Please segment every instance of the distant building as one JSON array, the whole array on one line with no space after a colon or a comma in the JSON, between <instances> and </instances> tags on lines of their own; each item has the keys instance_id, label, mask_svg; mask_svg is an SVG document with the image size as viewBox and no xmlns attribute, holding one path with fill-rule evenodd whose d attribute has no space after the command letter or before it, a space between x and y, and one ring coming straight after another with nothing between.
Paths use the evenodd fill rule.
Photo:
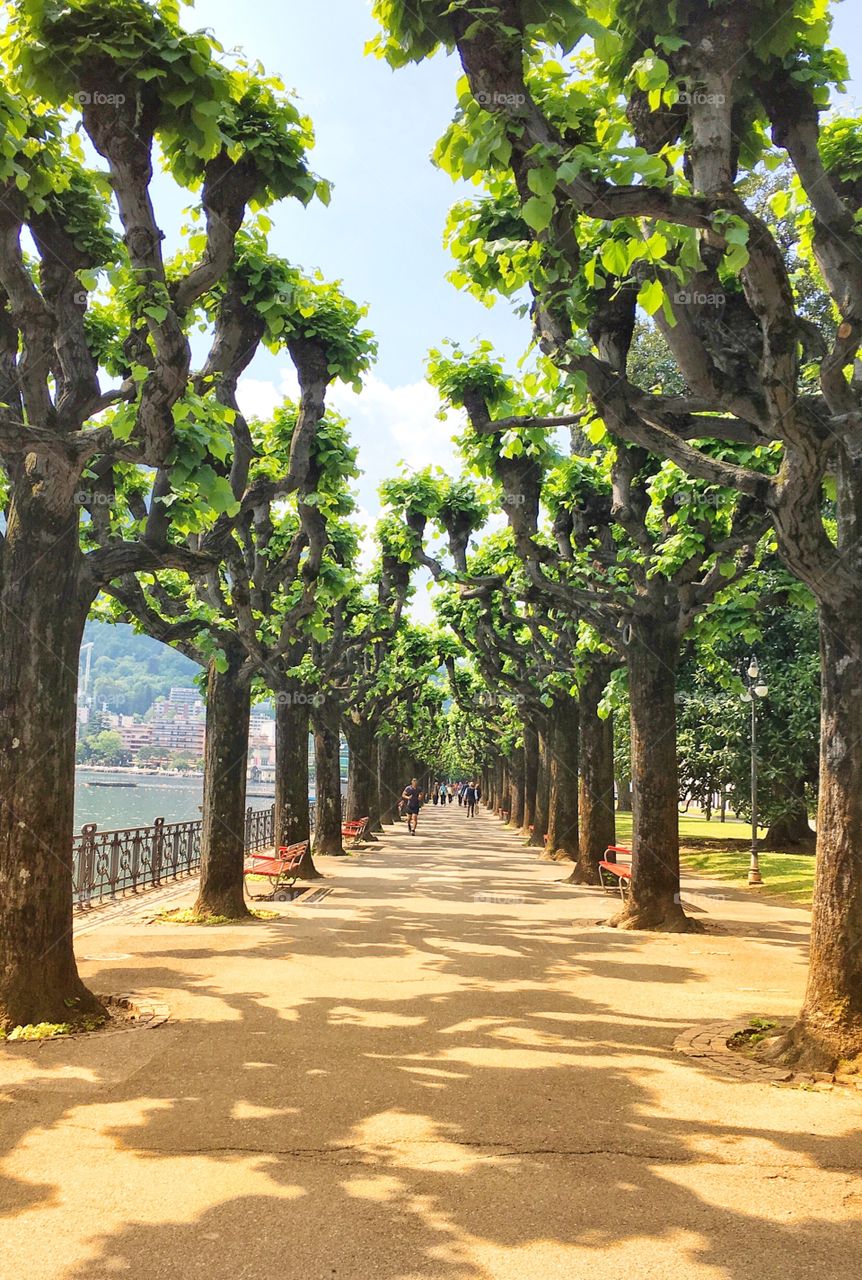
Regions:
<instances>
[{"instance_id":1,"label":"distant building","mask_svg":"<svg viewBox=\"0 0 862 1280\"><path fill-rule=\"evenodd\" d=\"M205 707L197 689L171 688L169 699L162 698L156 701L148 714L151 736L149 745L168 754L172 752L186 752L197 757L203 755L205 735Z\"/></svg>"},{"instance_id":2,"label":"distant building","mask_svg":"<svg viewBox=\"0 0 862 1280\"><path fill-rule=\"evenodd\" d=\"M250 729L248 759L250 768L267 769L275 768L275 721L259 716L253 716Z\"/></svg>"},{"instance_id":3,"label":"distant building","mask_svg":"<svg viewBox=\"0 0 862 1280\"><path fill-rule=\"evenodd\" d=\"M195 688L176 688L172 687L167 701L172 705L182 705L195 706L202 709L203 705L199 690Z\"/></svg>"},{"instance_id":4,"label":"distant building","mask_svg":"<svg viewBox=\"0 0 862 1280\"><path fill-rule=\"evenodd\" d=\"M136 722L132 716L120 716L121 723L116 726L116 731L121 738L125 747L134 757L141 749L152 745L152 725Z\"/></svg>"}]
</instances>

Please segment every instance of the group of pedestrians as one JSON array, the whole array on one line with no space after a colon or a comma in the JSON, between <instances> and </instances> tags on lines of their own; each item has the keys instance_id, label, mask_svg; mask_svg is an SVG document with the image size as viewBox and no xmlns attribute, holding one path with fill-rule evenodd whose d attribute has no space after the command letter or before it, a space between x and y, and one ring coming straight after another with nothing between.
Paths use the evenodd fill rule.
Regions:
<instances>
[{"instance_id":1,"label":"group of pedestrians","mask_svg":"<svg viewBox=\"0 0 862 1280\"><path fill-rule=\"evenodd\" d=\"M435 806L451 804L457 796L459 806L465 808L468 817L474 817L477 803L481 798L481 787L478 780L451 784L435 783L428 798L421 790L417 779L413 777L402 793L401 802L402 813L406 815L409 833L414 836L417 829L419 812L425 800L430 799Z\"/></svg>"}]
</instances>

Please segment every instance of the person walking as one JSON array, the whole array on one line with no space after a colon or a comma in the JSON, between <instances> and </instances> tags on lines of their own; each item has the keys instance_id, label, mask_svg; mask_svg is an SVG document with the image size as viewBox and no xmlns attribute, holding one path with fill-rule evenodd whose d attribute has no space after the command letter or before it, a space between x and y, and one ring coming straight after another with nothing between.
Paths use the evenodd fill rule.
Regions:
<instances>
[{"instance_id":1,"label":"person walking","mask_svg":"<svg viewBox=\"0 0 862 1280\"><path fill-rule=\"evenodd\" d=\"M435 806L437 806L439 802L440 796L440 787L438 783L435 783L432 794L432 801Z\"/></svg>"},{"instance_id":2,"label":"person walking","mask_svg":"<svg viewBox=\"0 0 862 1280\"><path fill-rule=\"evenodd\" d=\"M464 803L466 807L468 817L475 817L476 791L473 782L468 782L465 787L464 794Z\"/></svg>"},{"instance_id":3,"label":"person walking","mask_svg":"<svg viewBox=\"0 0 862 1280\"><path fill-rule=\"evenodd\" d=\"M405 804L408 826L408 830L411 835L415 835L418 822L418 817L422 799L422 794L418 786L418 780L414 777L402 793L402 800Z\"/></svg>"},{"instance_id":4,"label":"person walking","mask_svg":"<svg viewBox=\"0 0 862 1280\"><path fill-rule=\"evenodd\" d=\"M445 782L440 785L439 792L440 803L443 807L447 802L447 798L448 790Z\"/></svg>"},{"instance_id":5,"label":"person walking","mask_svg":"<svg viewBox=\"0 0 862 1280\"><path fill-rule=\"evenodd\" d=\"M457 790L459 807L463 805L464 801L464 796L465 784L460 782L457 786Z\"/></svg>"}]
</instances>

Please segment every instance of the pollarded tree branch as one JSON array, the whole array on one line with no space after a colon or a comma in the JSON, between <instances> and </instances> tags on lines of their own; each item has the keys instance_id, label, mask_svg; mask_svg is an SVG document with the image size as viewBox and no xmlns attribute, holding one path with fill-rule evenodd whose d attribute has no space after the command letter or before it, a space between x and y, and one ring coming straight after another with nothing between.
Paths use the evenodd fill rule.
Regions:
<instances>
[{"instance_id":1,"label":"pollarded tree branch","mask_svg":"<svg viewBox=\"0 0 862 1280\"><path fill-rule=\"evenodd\" d=\"M11 323L21 335L21 348L15 371L15 383L20 390L22 408L28 421L41 428L55 428L56 417L48 383L54 366L54 322L44 299L33 282L24 262L20 239L24 227L23 204L20 193L8 183L0 192L0 283L9 302Z\"/></svg>"}]
</instances>

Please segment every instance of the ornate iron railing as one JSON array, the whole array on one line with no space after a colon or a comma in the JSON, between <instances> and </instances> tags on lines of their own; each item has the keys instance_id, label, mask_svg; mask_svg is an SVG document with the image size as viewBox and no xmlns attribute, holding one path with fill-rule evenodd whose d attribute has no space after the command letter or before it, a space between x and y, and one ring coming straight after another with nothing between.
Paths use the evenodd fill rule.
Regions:
<instances>
[{"instance_id":1,"label":"ornate iron railing","mask_svg":"<svg viewBox=\"0 0 862 1280\"><path fill-rule=\"evenodd\" d=\"M167 824L160 817L150 826L100 832L95 824L87 824L73 841L73 891L75 906L84 908L101 899L144 890L190 874L200 866L201 820ZM274 806L264 810L247 809L245 820L245 849L247 854L274 845ZM314 804L310 808L310 826L314 828Z\"/></svg>"}]
</instances>

